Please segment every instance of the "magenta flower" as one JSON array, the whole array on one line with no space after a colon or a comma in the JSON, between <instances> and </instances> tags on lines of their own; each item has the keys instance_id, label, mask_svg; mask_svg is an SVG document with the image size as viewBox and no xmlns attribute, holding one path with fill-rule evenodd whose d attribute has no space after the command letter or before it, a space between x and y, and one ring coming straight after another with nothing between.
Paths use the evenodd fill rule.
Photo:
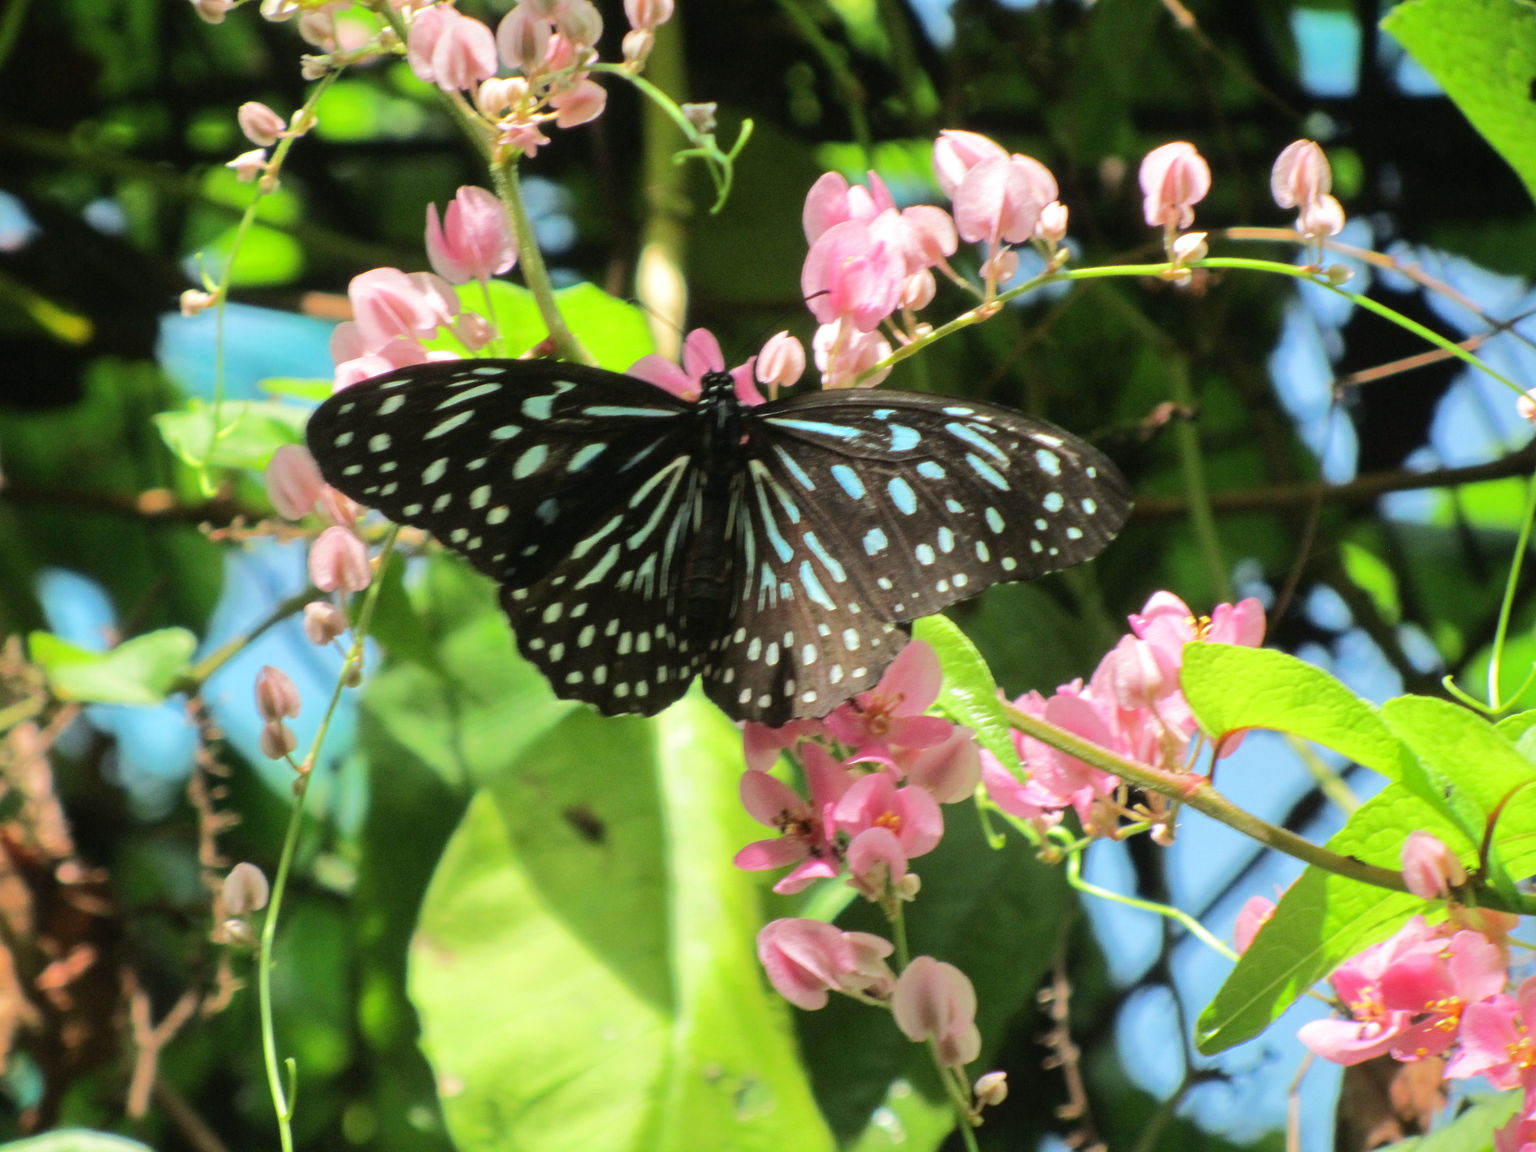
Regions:
<instances>
[{"instance_id":1,"label":"magenta flower","mask_svg":"<svg viewBox=\"0 0 1536 1152\"><path fill-rule=\"evenodd\" d=\"M793 1004L809 1011L826 1007L829 990L881 999L888 997L896 980L884 960L893 950L891 943L869 933L844 932L825 922L794 918L773 920L758 933L757 954L774 988Z\"/></svg>"},{"instance_id":2,"label":"magenta flower","mask_svg":"<svg viewBox=\"0 0 1536 1152\"><path fill-rule=\"evenodd\" d=\"M493 192L474 186L461 186L446 209L440 224L436 204L427 205L426 244L429 260L435 272L450 284L462 284L474 280L484 281L511 268L517 257L515 240L503 206Z\"/></svg>"},{"instance_id":3,"label":"magenta flower","mask_svg":"<svg viewBox=\"0 0 1536 1152\"><path fill-rule=\"evenodd\" d=\"M1452 889L1465 884L1468 877L1465 867L1453 852L1438 838L1427 832L1415 829L1406 836L1401 855L1403 875L1409 892L1426 900L1445 899Z\"/></svg>"},{"instance_id":4,"label":"magenta flower","mask_svg":"<svg viewBox=\"0 0 1536 1152\"><path fill-rule=\"evenodd\" d=\"M975 1022L977 1004L974 986L959 968L928 956L917 956L902 972L891 995L892 1012L899 1029L913 1041L931 1040L935 1043L940 1063L948 1067L960 1067L975 1060L980 1055L980 1035Z\"/></svg>"},{"instance_id":5,"label":"magenta flower","mask_svg":"<svg viewBox=\"0 0 1536 1152\"><path fill-rule=\"evenodd\" d=\"M1536 1039L1529 1030L1528 1021L1536 1021L1536 976L1523 981L1513 996L1501 993L1467 1007L1462 1016L1459 1051L1446 1067L1446 1078L1467 1078L1484 1075L1499 1089L1523 1087L1529 1095L1536 1087Z\"/></svg>"},{"instance_id":6,"label":"magenta flower","mask_svg":"<svg viewBox=\"0 0 1536 1152\"><path fill-rule=\"evenodd\" d=\"M948 720L923 714L936 702L943 678L937 655L929 644L916 640L910 642L888 667L876 686L833 711L824 721L827 729L836 739L854 750L852 759L877 760L896 765L895 748L927 748L947 740L955 727Z\"/></svg>"}]
</instances>

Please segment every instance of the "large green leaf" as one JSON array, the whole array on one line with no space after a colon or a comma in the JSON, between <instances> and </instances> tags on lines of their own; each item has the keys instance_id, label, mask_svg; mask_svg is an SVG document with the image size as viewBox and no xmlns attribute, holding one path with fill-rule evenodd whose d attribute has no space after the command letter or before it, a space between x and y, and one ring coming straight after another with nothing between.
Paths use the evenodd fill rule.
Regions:
<instances>
[{"instance_id":1,"label":"large green leaf","mask_svg":"<svg viewBox=\"0 0 1536 1152\"><path fill-rule=\"evenodd\" d=\"M695 693L653 721L603 719L587 711L572 713L476 796L434 876L412 948L410 986L455 1142L463 1152L622 1150L830 1148L831 1143L794 1052L785 1006L767 990L752 951L760 914L754 882L730 864L733 852L756 834L736 800L740 736Z\"/></svg>"},{"instance_id":2,"label":"large green leaf","mask_svg":"<svg viewBox=\"0 0 1536 1152\"><path fill-rule=\"evenodd\" d=\"M1016 775L1022 775L1022 768L997 686L986 663L964 632L944 616L938 615L918 621L914 627L914 636L932 645L939 657L943 671L943 685L937 706L953 720L971 729L983 746Z\"/></svg>"},{"instance_id":3,"label":"large green leaf","mask_svg":"<svg viewBox=\"0 0 1536 1152\"><path fill-rule=\"evenodd\" d=\"M1214 1053L1257 1036L1300 996L1347 958L1391 935L1413 914L1433 907L1416 897L1379 888L1310 866L1288 891L1198 1021L1197 1044L1202 1053ZM1332 851L1389 868L1399 868L1402 843L1409 829L1422 829L1435 834L1465 858L1475 855L1475 846L1446 818L1402 785L1393 783L1363 805L1327 844Z\"/></svg>"},{"instance_id":4,"label":"large green leaf","mask_svg":"<svg viewBox=\"0 0 1536 1152\"><path fill-rule=\"evenodd\" d=\"M1251 727L1294 734L1332 749L1394 780L1400 777L1404 749L1373 707L1323 670L1280 651L1211 643L1195 643L1185 646L1180 677L1183 690L1203 731L1214 740Z\"/></svg>"},{"instance_id":5,"label":"large green leaf","mask_svg":"<svg viewBox=\"0 0 1536 1152\"><path fill-rule=\"evenodd\" d=\"M1388 13L1382 24L1442 86L1469 121L1517 172L1530 194L1536 199L1536 107L1531 98L1531 85L1536 76L1536 8L1524 0L1407 0Z\"/></svg>"},{"instance_id":6,"label":"large green leaf","mask_svg":"<svg viewBox=\"0 0 1536 1152\"><path fill-rule=\"evenodd\" d=\"M29 639L31 658L43 669L53 693L60 699L94 703L137 705L159 704L171 693L196 648L196 637L184 628L167 628L130 639L103 653L79 647L49 633L33 632Z\"/></svg>"}]
</instances>

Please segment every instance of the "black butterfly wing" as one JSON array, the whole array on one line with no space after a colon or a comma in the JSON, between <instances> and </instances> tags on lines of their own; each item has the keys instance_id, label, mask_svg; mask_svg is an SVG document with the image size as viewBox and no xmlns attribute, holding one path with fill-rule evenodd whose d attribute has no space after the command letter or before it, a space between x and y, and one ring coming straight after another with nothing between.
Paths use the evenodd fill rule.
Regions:
<instances>
[{"instance_id":1,"label":"black butterfly wing","mask_svg":"<svg viewBox=\"0 0 1536 1152\"><path fill-rule=\"evenodd\" d=\"M683 693L703 655L687 653L676 575L689 550L699 482L691 459L696 408L641 380L592 368L536 361L472 360L415 366L355 384L320 405L310 420L306 437L327 481L396 522L424 529L497 581L522 652L549 678L558 695L590 701L606 713L657 711Z\"/></svg>"},{"instance_id":2,"label":"black butterfly wing","mask_svg":"<svg viewBox=\"0 0 1536 1152\"><path fill-rule=\"evenodd\" d=\"M1094 557L1116 535L1130 512L1129 491L1117 469L1091 445L1049 423L1000 406L926 394L890 391L827 391L794 396L759 409L768 444L762 460L785 499L802 507L822 549L839 559L859 600L886 622L909 621L939 611L994 584L1033 579Z\"/></svg>"}]
</instances>

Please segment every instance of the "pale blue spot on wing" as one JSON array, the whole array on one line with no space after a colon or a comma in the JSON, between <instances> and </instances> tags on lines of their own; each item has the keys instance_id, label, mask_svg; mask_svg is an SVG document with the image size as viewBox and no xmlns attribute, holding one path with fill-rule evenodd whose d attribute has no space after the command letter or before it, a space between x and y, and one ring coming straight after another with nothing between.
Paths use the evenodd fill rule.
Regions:
<instances>
[{"instance_id":1,"label":"pale blue spot on wing","mask_svg":"<svg viewBox=\"0 0 1536 1152\"><path fill-rule=\"evenodd\" d=\"M947 474L944 468L935 461L923 461L916 465L915 471L926 479L935 480L942 480Z\"/></svg>"},{"instance_id":2,"label":"pale blue spot on wing","mask_svg":"<svg viewBox=\"0 0 1536 1152\"><path fill-rule=\"evenodd\" d=\"M1057 454L1046 449L1038 449L1035 454L1036 461L1042 470L1053 476L1060 476L1061 464L1060 458Z\"/></svg>"},{"instance_id":3,"label":"pale blue spot on wing","mask_svg":"<svg viewBox=\"0 0 1536 1152\"><path fill-rule=\"evenodd\" d=\"M774 445L773 450L790 475L807 491L814 491L816 486L813 480L795 460L780 446Z\"/></svg>"},{"instance_id":4,"label":"pale blue spot on wing","mask_svg":"<svg viewBox=\"0 0 1536 1152\"><path fill-rule=\"evenodd\" d=\"M897 424L892 424L888 426L891 443L891 450L899 452L909 451L920 443L922 439L921 434L915 429L908 426Z\"/></svg>"},{"instance_id":5,"label":"pale blue spot on wing","mask_svg":"<svg viewBox=\"0 0 1536 1152\"><path fill-rule=\"evenodd\" d=\"M864 498L866 494L865 486L855 470L846 464L837 464L830 467L830 472L834 479L845 492L853 499L860 500Z\"/></svg>"},{"instance_id":6,"label":"pale blue spot on wing","mask_svg":"<svg viewBox=\"0 0 1536 1152\"><path fill-rule=\"evenodd\" d=\"M855 426L783 417L768 417L767 422L775 425L800 431L844 440L858 438L863 432Z\"/></svg>"},{"instance_id":7,"label":"pale blue spot on wing","mask_svg":"<svg viewBox=\"0 0 1536 1152\"><path fill-rule=\"evenodd\" d=\"M967 453L965 459L975 473L992 486L1002 491L1009 491L1009 483L1003 475L990 465L972 453Z\"/></svg>"},{"instance_id":8,"label":"pale blue spot on wing","mask_svg":"<svg viewBox=\"0 0 1536 1152\"><path fill-rule=\"evenodd\" d=\"M909 483L900 477L894 477L887 484L888 493L898 509L905 514L911 515L917 510L917 502L916 495Z\"/></svg>"},{"instance_id":9,"label":"pale blue spot on wing","mask_svg":"<svg viewBox=\"0 0 1536 1152\"><path fill-rule=\"evenodd\" d=\"M800 567L800 577L802 586L811 599L828 611L835 611L836 606L817 577L809 560L802 560Z\"/></svg>"},{"instance_id":10,"label":"pale blue spot on wing","mask_svg":"<svg viewBox=\"0 0 1536 1152\"><path fill-rule=\"evenodd\" d=\"M956 438L989 455L1000 463L1006 463L1008 458L1004 451L966 424L955 422L945 423L945 429Z\"/></svg>"}]
</instances>

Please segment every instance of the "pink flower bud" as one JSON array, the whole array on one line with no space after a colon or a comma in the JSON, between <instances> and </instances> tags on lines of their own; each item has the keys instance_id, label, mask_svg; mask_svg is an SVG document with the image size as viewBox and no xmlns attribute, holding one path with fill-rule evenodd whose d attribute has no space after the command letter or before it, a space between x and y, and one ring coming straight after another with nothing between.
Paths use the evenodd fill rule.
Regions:
<instances>
[{"instance_id":1,"label":"pink flower bud","mask_svg":"<svg viewBox=\"0 0 1536 1152\"><path fill-rule=\"evenodd\" d=\"M224 165L234 171L241 182L252 182L268 168L266 150L258 148L243 153Z\"/></svg>"},{"instance_id":2,"label":"pink flower bud","mask_svg":"<svg viewBox=\"0 0 1536 1152\"><path fill-rule=\"evenodd\" d=\"M1188 232L1180 235L1174 239L1171 248L1171 254L1174 262L1181 265L1193 261L1203 259L1208 253L1207 232Z\"/></svg>"},{"instance_id":3,"label":"pink flower bud","mask_svg":"<svg viewBox=\"0 0 1536 1152\"><path fill-rule=\"evenodd\" d=\"M498 118L525 100L529 91L528 81L522 77L492 77L482 83L476 91L476 107L488 117Z\"/></svg>"},{"instance_id":4,"label":"pink flower bud","mask_svg":"<svg viewBox=\"0 0 1536 1152\"><path fill-rule=\"evenodd\" d=\"M349 625L346 615L334 604L329 601L317 600L305 605L303 624L306 638L317 647L327 646L347 631Z\"/></svg>"},{"instance_id":5,"label":"pink flower bud","mask_svg":"<svg viewBox=\"0 0 1536 1152\"><path fill-rule=\"evenodd\" d=\"M889 356L893 350L886 338L878 332L861 332L842 321L821 325L813 338L813 356L826 388L877 385L890 374L889 365L863 381L859 379L863 373Z\"/></svg>"},{"instance_id":6,"label":"pink flower bud","mask_svg":"<svg viewBox=\"0 0 1536 1152\"><path fill-rule=\"evenodd\" d=\"M549 103L557 112L555 123L562 128L572 127L595 120L603 111L606 104L606 90L593 80L584 78L569 87L558 90L550 96Z\"/></svg>"},{"instance_id":7,"label":"pink flower bud","mask_svg":"<svg viewBox=\"0 0 1536 1152\"><path fill-rule=\"evenodd\" d=\"M529 73L536 73L542 69L553 29L550 21L531 12L526 4L518 4L506 14L497 26L496 43L501 59L510 67Z\"/></svg>"},{"instance_id":8,"label":"pink flower bud","mask_svg":"<svg viewBox=\"0 0 1536 1152\"><path fill-rule=\"evenodd\" d=\"M1305 238L1312 240L1337 234L1342 231L1345 223L1345 215L1341 204L1332 195L1325 195L1308 202L1297 217L1296 230Z\"/></svg>"},{"instance_id":9,"label":"pink flower bud","mask_svg":"<svg viewBox=\"0 0 1536 1152\"><path fill-rule=\"evenodd\" d=\"M1042 208L1036 231L1036 237L1052 248L1061 245L1068 231L1068 220L1069 214L1067 206L1058 201L1054 201Z\"/></svg>"},{"instance_id":10,"label":"pink flower bud","mask_svg":"<svg viewBox=\"0 0 1536 1152\"><path fill-rule=\"evenodd\" d=\"M1302 207L1314 200L1331 192L1331 168L1320 146L1312 140L1301 139L1287 146L1277 159L1272 169L1271 190L1277 205L1284 209Z\"/></svg>"},{"instance_id":11,"label":"pink flower bud","mask_svg":"<svg viewBox=\"0 0 1536 1152\"><path fill-rule=\"evenodd\" d=\"M936 281L933 273L925 269L907 277L903 286L901 305L903 309L914 313L922 310L934 299L937 289Z\"/></svg>"},{"instance_id":12,"label":"pink flower bud","mask_svg":"<svg viewBox=\"0 0 1536 1152\"><path fill-rule=\"evenodd\" d=\"M269 665L262 668L256 680L255 690L258 713L264 721L273 722L300 715L301 699L296 687L288 676L279 669Z\"/></svg>"},{"instance_id":13,"label":"pink flower bud","mask_svg":"<svg viewBox=\"0 0 1536 1152\"><path fill-rule=\"evenodd\" d=\"M674 11L674 0L624 0L624 8L630 27L639 30L653 29L671 19Z\"/></svg>"},{"instance_id":14,"label":"pink flower bud","mask_svg":"<svg viewBox=\"0 0 1536 1152\"><path fill-rule=\"evenodd\" d=\"M280 760L290 755L297 746L297 737L288 726L279 721L269 721L263 725L259 738L258 745L262 755L269 759Z\"/></svg>"},{"instance_id":15,"label":"pink flower bud","mask_svg":"<svg viewBox=\"0 0 1536 1152\"><path fill-rule=\"evenodd\" d=\"M255 101L249 101L242 104L237 111L237 121L242 132L251 142L264 147L272 146L287 132L287 125L283 118L266 105Z\"/></svg>"},{"instance_id":16,"label":"pink flower bud","mask_svg":"<svg viewBox=\"0 0 1536 1152\"><path fill-rule=\"evenodd\" d=\"M1455 889L1465 884L1468 878L1467 871L1455 854L1438 838L1427 832L1416 830L1408 834L1402 849L1402 862L1404 879L1409 891L1424 900L1444 899Z\"/></svg>"},{"instance_id":17,"label":"pink flower bud","mask_svg":"<svg viewBox=\"0 0 1536 1152\"><path fill-rule=\"evenodd\" d=\"M276 511L286 519L297 521L307 516L320 496L325 483L313 458L305 447L298 445L283 445L274 452L264 475L267 492Z\"/></svg>"},{"instance_id":18,"label":"pink flower bud","mask_svg":"<svg viewBox=\"0 0 1536 1152\"><path fill-rule=\"evenodd\" d=\"M786 331L781 331L766 341L757 359L755 370L759 383L780 386L793 386L803 374L806 366L806 353L802 343Z\"/></svg>"},{"instance_id":19,"label":"pink flower bud","mask_svg":"<svg viewBox=\"0 0 1536 1152\"><path fill-rule=\"evenodd\" d=\"M603 25L602 17L590 0L566 0L557 7L553 18L560 35L574 47L591 47L596 45L601 36Z\"/></svg>"},{"instance_id":20,"label":"pink flower bud","mask_svg":"<svg viewBox=\"0 0 1536 1152\"><path fill-rule=\"evenodd\" d=\"M940 1063L949 1067L960 1067L976 1059L980 1052L980 1035L975 1023L977 1003L973 985L959 968L928 956L920 956L913 959L898 979L891 997L891 1009L897 1025L908 1038L916 1042L935 1041Z\"/></svg>"},{"instance_id":21,"label":"pink flower bud","mask_svg":"<svg viewBox=\"0 0 1536 1152\"><path fill-rule=\"evenodd\" d=\"M1262 896L1253 896L1245 903L1237 916L1233 931L1233 939L1236 950L1241 954L1246 951L1262 926L1274 915L1276 906L1274 902Z\"/></svg>"},{"instance_id":22,"label":"pink flower bud","mask_svg":"<svg viewBox=\"0 0 1536 1152\"><path fill-rule=\"evenodd\" d=\"M976 1080L973 1087L974 1098L978 1107L996 1106L1005 1101L1008 1095L1007 1074L1002 1071L993 1071L983 1075Z\"/></svg>"},{"instance_id":23,"label":"pink flower bud","mask_svg":"<svg viewBox=\"0 0 1536 1152\"><path fill-rule=\"evenodd\" d=\"M654 47L655 33L648 29L633 29L623 35L621 46L621 57L625 64L635 65L643 63Z\"/></svg>"},{"instance_id":24,"label":"pink flower bud","mask_svg":"<svg viewBox=\"0 0 1536 1152\"><path fill-rule=\"evenodd\" d=\"M365 589L371 581L371 573L366 546L352 531L340 526L333 526L323 531L311 547L308 562L311 579L317 588L327 592L340 590L345 594Z\"/></svg>"},{"instance_id":25,"label":"pink flower bud","mask_svg":"<svg viewBox=\"0 0 1536 1152\"><path fill-rule=\"evenodd\" d=\"M1517 413L1521 419L1536 425L1536 388L1524 393L1517 401Z\"/></svg>"},{"instance_id":26,"label":"pink flower bud","mask_svg":"<svg viewBox=\"0 0 1536 1152\"><path fill-rule=\"evenodd\" d=\"M517 253L512 231L503 205L493 193L477 186L462 186L448 205L440 224L436 204L427 205L426 246L430 263L439 276L450 283L460 284L475 280L484 281L513 267Z\"/></svg>"},{"instance_id":27,"label":"pink flower bud","mask_svg":"<svg viewBox=\"0 0 1536 1152\"><path fill-rule=\"evenodd\" d=\"M427 294L417 282L398 269L378 267L355 276L349 284L348 293L362 346L369 351L378 351L398 336L414 340L432 334L443 320L441 301Z\"/></svg>"},{"instance_id":28,"label":"pink flower bud","mask_svg":"<svg viewBox=\"0 0 1536 1152\"><path fill-rule=\"evenodd\" d=\"M449 92L473 89L483 80L497 72L496 40L488 26L448 5L433 5L417 13L409 29L407 58L412 69L419 78Z\"/></svg>"},{"instance_id":29,"label":"pink flower bud","mask_svg":"<svg viewBox=\"0 0 1536 1152\"><path fill-rule=\"evenodd\" d=\"M226 876L222 886L222 897L226 910L233 916L243 916L253 911L259 911L267 905L270 892L268 881L260 868L248 862L241 862L236 864Z\"/></svg>"},{"instance_id":30,"label":"pink flower bud","mask_svg":"<svg viewBox=\"0 0 1536 1152\"><path fill-rule=\"evenodd\" d=\"M192 0L193 7L200 19L207 23L214 24L219 24L223 22L227 13L234 7L234 0Z\"/></svg>"},{"instance_id":31,"label":"pink flower bud","mask_svg":"<svg viewBox=\"0 0 1536 1152\"><path fill-rule=\"evenodd\" d=\"M197 314L218 303L219 298L218 293L212 293L196 289L187 289L181 293L179 300L179 307L181 315L190 317Z\"/></svg>"},{"instance_id":32,"label":"pink flower bud","mask_svg":"<svg viewBox=\"0 0 1536 1152\"><path fill-rule=\"evenodd\" d=\"M716 132L718 108L717 102L688 102L681 105L680 109L688 123L700 134L711 134Z\"/></svg>"},{"instance_id":33,"label":"pink flower bud","mask_svg":"<svg viewBox=\"0 0 1536 1152\"><path fill-rule=\"evenodd\" d=\"M1194 217L1193 206L1208 193L1211 183L1211 173L1208 165L1191 143L1180 141L1163 145L1149 153L1142 161L1139 176L1144 199L1144 216L1149 226L1181 229L1189 227Z\"/></svg>"},{"instance_id":34,"label":"pink flower bud","mask_svg":"<svg viewBox=\"0 0 1536 1152\"><path fill-rule=\"evenodd\" d=\"M1007 284L1017 273L1019 265L1019 255L1014 249L1003 249L996 252L981 265L982 274L994 285Z\"/></svg>"}]
</instances>

